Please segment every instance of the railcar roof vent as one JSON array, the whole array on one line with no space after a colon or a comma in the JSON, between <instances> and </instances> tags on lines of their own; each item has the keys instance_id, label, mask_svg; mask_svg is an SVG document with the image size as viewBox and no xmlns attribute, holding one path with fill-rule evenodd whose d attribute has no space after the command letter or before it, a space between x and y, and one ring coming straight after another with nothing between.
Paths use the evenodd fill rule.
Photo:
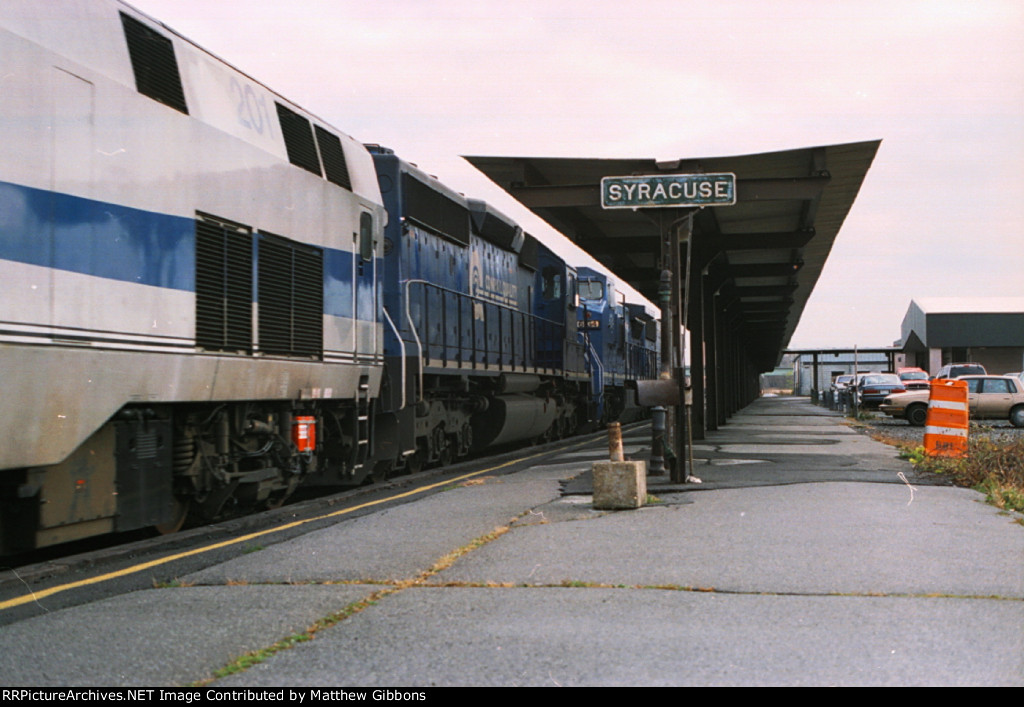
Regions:
<instances>
[{"instance_id":1,"label":"railcar roof vent","mask_svg":"<svg viewBox=\"0 0 1024 707\"><path fill-rule=\"evenodd\" d=\"M646 310L645 306L640 304L627 303L626 305L627 309L632 317L644 322L650 321L654 319Z\"/></svg>"},{"instance_id":2,"label":"railcar roof vent","mask_svg":"<svg viewBox=\"0 0 1024 707\"><path fill-rule=\"evenodd\" d=\"M405 172L402 176L402 183L406 216L447 238L464 246L469 246L470 219L468 211L464 206Z\"/></svg>"},{"instance_id":3,"label":"railcar roof vent","mask_svg":"<svg viewBox=\"0 0 1024 707\"><path fill-rule=\"evenodd\" d=\"M276 103L282 134L284 138L289 161L293 164L319 176L323 177L311 126L309 120L279 103Z\"/></svg>"},{"instance_id":4,"label":"railcar roof vent","mask_svg":"<svg viewBox=\"0 0 1024 707\"><path fill-rule=\"evenodd\" d=\"M339 137L319 126L315 126L315 132L327 179L333 183L351 191L352 187L343 148Z\"/></svg>"},{"instance_id":5,"label":"railcar roof vent","mask_svg":"<svg viewBox=\"0 0 1024 707\"><path fill-rule=\"evenodd\" d=\"M480 236L504 249L519 253L522 248L524 239L522 229L509 218L482 200L467 199L474 226Z\"/></svg>"},{"instance_id":6,"label":"railcar roof vent","mask_svg":"<svg viewBox=\"0 0 1024 707\"><path fill-rule=\"evenodd\" d=\"M122 22L135 78L137 90L144 95L175 109L187 115L188 111L174 50L171 40L125 13L121 13Z\"/></svg>"},{"instance_id":7,"label":"railcar roof vent","mask_svg":"<svg viewBox=\"0 0 1024 707\"><path fill-rule=\"evenodd\" d=\"M519 253L519 261L521 265L535 271L537 270L539 265L538 250L538 243L537 239L528 233L524 233L524 238L522 247Z\"/></svg>"}]
</instances>

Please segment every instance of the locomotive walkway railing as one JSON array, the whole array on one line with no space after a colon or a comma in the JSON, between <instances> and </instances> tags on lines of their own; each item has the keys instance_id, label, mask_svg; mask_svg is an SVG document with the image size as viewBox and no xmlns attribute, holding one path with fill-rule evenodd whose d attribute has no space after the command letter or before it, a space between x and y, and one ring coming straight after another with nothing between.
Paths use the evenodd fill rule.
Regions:
<instances>
[{"instance_id":1,"label":"locomotive walkway railing","mask_svg":"<svg viewBox=\"0 0 1024 707\"><path fill-rule=\"evenodd\" d=\"M452 368L508 372L541 373L562 369L564 358L565 325L481 297L459 292L422 280L408 280L406 284L405 300L408 325L418 347L420 360L428 367Z\"/></svg>"},{"instance_id":2,"label":"locomotive walkway railing","mask_svg":"<svg viewBox=\"0 0 1024 707\"><path fill-rule=\"evenodd\" d=\"M404 363L400 366L401 374L401 403L399 409L404 409L406 405L406 368L405 364L406 350L405 343L400 334L398 329L391 318L385 307L380 307L386 321L393 333L400 348L400 360ZM420 390L422 390L422 381L420 381Z\"/></svg>"},{"instance_id":3,"label":"locomotive walkway railing","mask_svg":"<svg viewBox=\"0 0 1024 707\"><path fill-rule=\"evenodd\" d=\"M655 379L659 377L658 356L657 352L636 344L626 343L627 354L625 361L625 378L633 380L646 380Z\"/></svg>"}]
</instances>

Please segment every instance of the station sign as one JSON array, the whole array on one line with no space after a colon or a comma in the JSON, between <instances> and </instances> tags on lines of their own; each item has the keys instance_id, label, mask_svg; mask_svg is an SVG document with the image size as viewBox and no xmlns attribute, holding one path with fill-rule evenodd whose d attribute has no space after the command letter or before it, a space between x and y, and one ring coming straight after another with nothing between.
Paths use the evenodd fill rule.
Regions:
<instances>
[{"instance_id":1,"label":"station sign","mask_svg":"<svg viewBox=\"0 0 1024 707\"><path fill-rule=\"evenodd\" d=\"M645 175L638 176L604 177L601 181L601 200L603 209L635 208L654 208L734 205L736 201L736 181L734 173L710 173L704 174Z\"/></svg>"}]
</instances>

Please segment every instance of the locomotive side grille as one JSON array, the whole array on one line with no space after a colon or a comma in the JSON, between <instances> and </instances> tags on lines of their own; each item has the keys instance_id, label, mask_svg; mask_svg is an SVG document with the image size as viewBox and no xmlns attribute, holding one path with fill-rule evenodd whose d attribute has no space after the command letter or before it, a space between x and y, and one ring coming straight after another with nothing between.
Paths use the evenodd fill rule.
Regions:
<instances>
[{"instance_id":1,"label":"locomotive side grille","mask_svg":"<svg viewBox=\"0 0 1024 707\"><path fill-rule=\"evenodd\" d=\"M196 345L209 350L252 353L252 235L240 227L198 218L196 224Z\"/></svg>"},{"instance_id":2,"label":"locomotive side grille","mask_svg":"<svg viewBox=\"0 0 1024 707\"><path fill-rule=\"evenodd\" d=\"M326 178L330 181L351 191L351 182L342 145L339 137L316 125L315 130L317 142L323 162Z\"/></svg>"},{"instance_id":3,"label":"locomotive side grille","mask_svg":"<svg viewBox=\"0 0 1024 707\"><path fill-rule=\"evenodd\" d=\"M132 64L137 90L144 95L173 108L187 115L188 111L172 42L169 38L165 37L139 21L121 12L122 22Z\"/></svg>"},{"instance_id":4,"label":"locomotive side grille","mask_svg":"<svg viewBox=\"0 0 1024 707\"><path fill-rule=\"evenodd\" d=\"M321 357L323 345L323 252L317 249L297 248L293 251L294 259L294 335L293 346L295 355Z\"/></svg>"},{"instance_id":5,"label":"locomotive side grille","mask_svg":"<svg viewBox=\"0 0 1024 707\"><path fill-rule=\"evenodd\" d=\"M302 245L281 237L261 233L259 245L258 284L259 318L259 347L262 352L272 354L322 358L323 342L323 250Z\"/></svg>"},{"instance_id":6,"label":"locomotive side grille","mask_svg":"<svg viewBox=\"0 0 1024 707\"><path fill-rule=\"evenodd\" d=\"M310 122L305 118L277 102L276 104L282 134L284 138L289 161L293 164L319 176L323 176Z\"/></svg>"},{"instance_id":7,"label":"locomotive side grille","mask_svg":"<svg viewBox=\"0 0 1024 707\"><path fill-rule=\"evenodd\" d=\"M405 214L410 218L446 237L463 245L470 245L470 216L466 208L439 192L424 184L407 173L403 173L403 191L405 203Z\"/></svg>"},{"instance_id":8,"label":"locomotive side grille","mask_svg":"<svg viewBox=\"0 0 1024 707\"><path fill-rule=\"evenodd\" d=\"M291 254L287 246L273 239L263 236L259 241L258 292L259 347L263 353L278 354L288 354L291 350Z\"/></svg>"}]
</instances>

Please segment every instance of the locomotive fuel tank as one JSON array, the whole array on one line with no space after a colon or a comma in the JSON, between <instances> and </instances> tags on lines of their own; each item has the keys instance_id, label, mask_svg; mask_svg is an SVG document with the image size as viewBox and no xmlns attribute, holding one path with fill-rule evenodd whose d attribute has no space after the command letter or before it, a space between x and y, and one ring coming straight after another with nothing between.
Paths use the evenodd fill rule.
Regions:
<instances>
[{"instance_id":1,"label":"locomotive fuel tank","mask_svg":"<svg viewBox=\"0 0 1024 707\"><path fill-rule=\"evenodd\" d=\"M558 406L554 399L537 397L523 394L497 396L491 399L487 414L473 416L473 443L475 448L480 449L541 437L551 428L558 416Z\"/></svg>"}]
</instances>

